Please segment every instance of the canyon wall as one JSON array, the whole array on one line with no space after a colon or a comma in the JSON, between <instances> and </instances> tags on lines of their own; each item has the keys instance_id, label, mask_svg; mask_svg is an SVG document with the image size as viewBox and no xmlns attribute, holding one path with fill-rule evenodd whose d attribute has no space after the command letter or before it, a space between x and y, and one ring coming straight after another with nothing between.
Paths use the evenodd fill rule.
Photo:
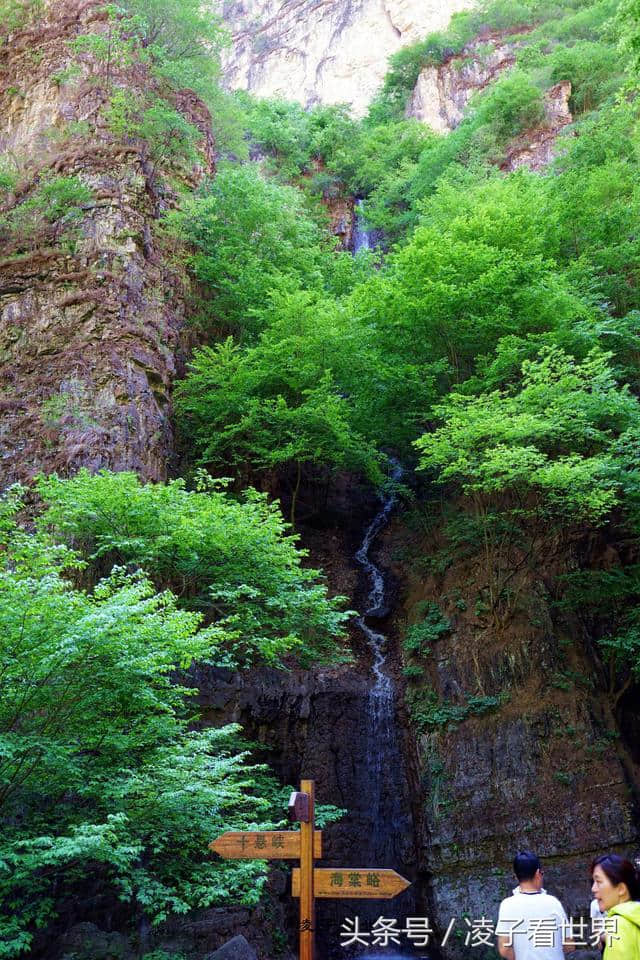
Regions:
<instances>
[{"instance_id":1,"label":"canyon wall","mask_svg":"<svg viewBox=\"0 0 640 960\"><path fill-rule=\"evenodd\" d=\"M389 637L388 667L395 680L397 740L394 749L380 757L382 804L377 816L373 814L377 785L372 782L367 698L372 680L366 649L353 633L360 664L293 672L259 670L246 674L200 669L195 677L207 722L236 721L264 748L264 755L283 782L295 785L302 775L316 778L318 800L347 809L345 819L326 828L322 866L374 864L394 868L413 882L408 892L388 903L318 902L319 954L329 960L351 954L339 945L343 920L359 916L362 931L370 931L377 916L395 918L400 929L408 916L430 917L437 944L455 917L454 933L442 955L451 959L468 957L466 919L495 921L499 904L515 884L510 865L517 848L534 848L544 860L546 887L561 899L570 915L588 917L590 899L589 862L605 850L634 854L638 841L638 759L621 736L597 657L578 620L553 610L546 571L524 571L513 588L522 599L521 608L496 627L482 606L483 559L478 555L450 564L445 571L428 569L445 544L439 527L427 537L415 532L400 514L372 551L387 575L394 612L378 626ZM358 526L366 524L366 501L355 500L351 514L307 542L329 572L333 586L349 593L362 610L362 584L349 560L358 541ZM421 676L406 680L401 669L409 663L402 640L435 604L450 624L421 662ZM480 958L495 956L495 949L480 945L473 952Z\"/></svg>"},{"instance_id":2,"label":"canyon wall","mask_svg":"<svg viewBox=\"0 0 640 960\"><path fill-rule=\"evenodd\" d=\"M223 15L234 42L223 65L230 88L247 90L258 97L277 97L300 101L305 105L347 103L356 116L362 116L381 85L387 68L388 57L399 49L422 39L431 32L446 28L452 15L473 5L473 0L328 0L224 0Z\"/></svg>"},{"instance_id":3,"label":"canyon wall","mask_svg":"<svg viewBox=\"0 0 640 960\"><path fill-rule=\"evenodd\" d=\"M499 902L514 884L509 864L517 849L534 849L545 861L545 886L562 900L569 915L588 917L590 899L589 864L595 855L609 850L633 855L638 843L639 756L630 741L624 742L597 650L578 617L559 610L553 599L553 582L563 571L553 562L523 568L512 578L513 607L495 619L485 603L486 561L471 551L466 559L449 561L442 529L436 526L428 538L412 532L399 522L387 539L386 552L390 567L405 585L395 627L400 636L435 610L447 626L429 646L420 662L422 673L408 682L409 723L418 752L425 830L417 859L427 861L434 876L432 900L435 920L442 926L450 917L495 918Z\"/></svg>"},{"instance_id":4,"label":"canyon wall","mask_svg":"<svg viewBox=\"0 0 640 960\"><path fill-rule=\"evenodd\" d=\"M81 217L70 231L64 221L24 223L22 236L5 235L0 268L0 471L3 484L29 478L38 470L70 472L81 467L137 470L145 479L164 479L173 448L169 409L171 384L176 372L176 353L183 314L181 290L185 280L171 267L156 233L157 218L174 200L161 169L132 139L119 139L109 130L104 109L113 89L121 85L131 95L154 84L141 65L112 70L108 79L89 55L76 55L68 45L79 35L108 29L98 3L49 4L48 15L36 28L15 35L5 48L0 95L0 152L19 173L17 187L0 201L0 214L14 215L21 201L30 201L46 177L75 177L91 191L91 199L82 203ZM195 184L204 171L213 169L212 117L196 97L185 91L174 104L202 133L200 166L180 174Z\"/></svg>"},{"instance_id":5,"label":"canyon wall","mask_svg":"<svg viewBox=\"0 0 640 960\"><path fill-rule=\"evenodd\" d=\"M421 72L406 109L406 117L416 119L440 134L448 134L460 124L473 97L484 90L515 65L517 51L524 41L516 41L507 33L485 33L466 45L460 54L447 58L441 65L425 67ZM570 107L571 83L565 82L555 85L546 91L543 99L544 119L535 128L524 131L509 147L502 168L510 172L523 166L538 172L550 164L557 154L556 142L559 136L573 121Z\"/></svg>"}]
</instances>

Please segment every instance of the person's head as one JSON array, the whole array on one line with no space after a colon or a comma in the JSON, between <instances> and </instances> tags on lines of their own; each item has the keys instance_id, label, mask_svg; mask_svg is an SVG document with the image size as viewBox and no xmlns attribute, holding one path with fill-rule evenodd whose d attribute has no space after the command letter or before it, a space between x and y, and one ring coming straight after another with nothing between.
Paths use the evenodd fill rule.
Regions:
<instances>
[{"instance_id":1,"label":"person's head","mask_svg":"<svg viewBox=\"0 0 640 960\"><path fill-rule=\"evenodd\" d=\"M608 854L594 859L591 865L592 893L598 903L600 910L604 912L621 903L631 900L640 899L640 874L632 862L616 854Z\"/></svg>"},{"instance_id":2,"label":"person's head","mask_svg":"<svg viewBox=\"0 0 640 960\"><path fill-rule=\"evenodd\" d=\"M521 851L516 854L513 863L513 870L520 884L525 884L530 885L536 889L541 889L543 881L543 873L540 861L537 855L529 851Z\"/></svg>"}]
</instances>

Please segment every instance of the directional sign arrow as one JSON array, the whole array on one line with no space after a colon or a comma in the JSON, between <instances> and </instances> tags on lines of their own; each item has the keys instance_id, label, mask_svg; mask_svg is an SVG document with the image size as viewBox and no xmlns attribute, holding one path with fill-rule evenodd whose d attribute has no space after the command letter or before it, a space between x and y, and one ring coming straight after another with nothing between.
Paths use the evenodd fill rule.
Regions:
<instances>
[{"instance_id":1,"label":"directional sign arrow","mask_svg":"<svg viewBox=\"0 0 640 960\"><path fill-rule=\"evenodd\" d=\"M409 887L412 884L392 869L342 868L314 868L313 875L314 897L325 898L391 899ZM300 897L300 869L294 868L292 872L292 896Z\"/></svg>"},{"instance_id":2,"label":"directional sign arrow","mask_svg":"<svg viewBox=\"0 0 640 960\"><path fill-rule=\"evenodd\" d=\"M209 848L224 858L267 859L299 859L301 854L301 831L268 832L229 832L219 836L209 844ZM320 859L322 855L322 831L314 831L314 859Z\"/></svg>"}]
</instances>

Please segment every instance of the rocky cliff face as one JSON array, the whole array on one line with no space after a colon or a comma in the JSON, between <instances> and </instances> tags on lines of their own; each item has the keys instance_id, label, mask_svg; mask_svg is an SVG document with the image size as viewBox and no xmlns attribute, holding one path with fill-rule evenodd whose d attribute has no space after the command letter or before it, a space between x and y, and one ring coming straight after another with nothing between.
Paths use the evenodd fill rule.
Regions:
<instances>
[{"instance_id":1,"label":"rocky cliff face","mask_svg":"<svg viewBox=\"0 0 640 960\"><path fill-rule=\"evenodd\" d=\"M79 34L107 29L98 3L69 2L48 5L48 16L36 29L16 35L5 49L0 98L0 151L19 171L19 184L4 200L1 212L11 213L21 201L28 200L48 176L76 176L91 190L92 200L83 204L82 217L70 236L60 223L41 233L36 223L32 236L17 247L6 236L0 261L0 470L3 483L27 478L39 469L71 471L81 467L137 470L144 478L164 478L172 449L169 404L178 335L182 320L181 279L171 272L154 235L158 215L173 201L161 175L134 144L119 141L108 131L102 110L109 95L108 86L121 83L131 93L152 83L142 68L132 66L124 76L113 71L108 83L88 56L75 57L68 45ZM186 92L174 105L203 130L202 169L193 171L196 179L212 161L211 119L202 104Z\"/></svg>"},{"instance_id":2,"label":"rocky cliff face","mask_svg":"<svg viewBox=\"0 0 640 960\"><path fill-rule=\"evenodd\" d=\"M389 664L398 692L395 720L398 732L392 750L379 758L383 802L377 817L370 809L377 789L371 780L368 695L373 678L364 655L359 666L288 673L266 669L243 675L202 670L196 678L208 722L236 721L265 748L265 755L284 783L296 784L301 775L316 778L319 800L347 808L346 818L326 829L323 866L373 863L394 868L412 881L411 889L388 905L322 901L317 905L320 954L328 960L345 954L338 937L344 918L358 915L366 932L378 916L396 917L401 928L406 916L429 916L438 941L454 917L458 922L443 957L466 957L467 918L495 920L499 903L514 885L510 864L516 847L531 847L545 859L545 883L575 917L589 913L588 865L595 854L608 849L633 853L637 840L639 767L622 739L606 695L598 689L599 666L579 625L552 613L543 579L525 575L514 588L530 604L499 630L484 620L478 603L479 557L453 563L444 574L421 574L425 560L443 545L438 529L426 539L410 531L399 518L375 552L397 586L395 615L381 626L390 639ZM426 604L437 604L451 624L424 662L422 676L411 681L407 707L403 702L402 641L408 625L421 621ZM361 602L355 568L345 562L358 536L353 516L321 539L342 559L339 566L322 556L334 583ZM495 707L456 719L455 708L473 697L495 699ZM440 707L426 723L420 716L421 701Z\"/></svg>"},{"instance_id":3,"label":"rocky cliff face","mask_svg":"<svg viewBox=\"0 0 640 960\"><path fill-rule=\"evenodd\" d=\"M503 168L509 172L524 166L536 171L542 170L554 160L558 153L557 141L559 136L573 121L569 103L572 92L571 82L564 82L555 85L546 91L544 99L545 120L539 127L525 133L510 145Z\"/></svg>"},{"instance_id":4,"label":"rocky cliff face","mask_svg":"<svg viewBox=\"0 0 640 960\"><path fill-rule=\"evenodd\" d=\"M388 57L402 47L422 39L430 32L446 28L453 13L472 7L473 0L330 0L324 2L312 0L225 0L223 14L233 38L233 46L226 60L225 71L230 88L247 90L259 97L279 97L301 101L304 105L348 103L357 117L363 115L381 84L386 71Z\"/></svg>"},{"instance_id":5,"label":"rocky cliff face","mask_svg":"<svg viewBox=\"0 0 640 960\"><path fill-rule=\"evenodd\" d=\"M606 693L599 688L600 669L590 643L578 623L557 615L550 604L545 571L523 573L513 580L513 593L522 597L522 604L503 625L490 622L483 607L479 587L483 580L480 557L452 563L444 574L420 573L421 560L443 546L438 530L425 541L398 526L388 542L392 552L413 542L415 561L394 566L406 586L398 632L423 619L426 605L437 604L452 628L431 644L421 677L411 681L411 729L418 751L425 828L418 857L427 862L434 876L432 900L435 920L441 927L451 916L492 917L514 883L509 865L516 848L534 849L545 859L545 885L561 898L569 915L588 915L589 900L588 867L596 851L633 852L638 841L638 793L640 773L628 745L624 745ZM456 717L455 706L477 704L467 714Z\"/></svg>"},{"instance_id":6,"label":"rocky cliff face","mask_svg":"<svg viewBox=\"0 0 640 960\"><path fill-rule=\"evenodd\" d=\"M407 107L406 116L412 117L429 126L437 133L447 134L458 126L472 97L488 87L502 74L515 64L517 48L522 43L511 40L508 34L493 33L484 35L467 44L461 54L451 57L440 66L428 66L421 73ZM544 98L545 120L539 127L525 132L509 147L503 169L511 171L523 166L540 171L554 159L558 135L573 121L569 105L572 84L565 82L554 86L547 91Z\"/></svg>"},{"instance_id":7,"label":"rocky cliff face","mask_svg":"<svg viewBox=\"0 0 640 960\"><path fill-rule=\"evenodd\" d=\"M483 90L501 74L514 65L517 46L506 34L488 34L467 44L460 55L450 57L440 66L430 66L422 70L406 110L407 117L416 119L432 128L436 133L447 133L456 128L463 119L464 112L473 94Z\"/></svg>"}]
</instances>

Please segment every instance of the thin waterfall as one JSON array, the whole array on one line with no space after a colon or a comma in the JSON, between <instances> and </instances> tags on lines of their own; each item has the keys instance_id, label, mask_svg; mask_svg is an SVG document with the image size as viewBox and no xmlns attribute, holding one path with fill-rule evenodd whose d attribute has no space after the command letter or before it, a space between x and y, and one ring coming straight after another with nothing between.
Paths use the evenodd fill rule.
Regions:
<instances>
[{"instance_id":1,"label":"thin waterfall","mask_svg":"<svg viewBox=\"0 0 640 960\"><path fill-rule=\"evenodd\" d=\"M355 219L352 244L353 248L353 253L356 254L362 250L372 250L374 245L371 231L367 228L364 213L364 201L358 198L355 202Z\"/></svg>"},{"instance_id":2,"label":"thin waterfall","mask_svg":"<svg viewBox=\"0 0 640 960\"><path fill-rule=\"evenodd\" d=\"M371 809L379 829L378 856L389 865L397 857L395 827L401 817L401 810L396 810L395 791L387 776L386 765L395 760L400 763L400 751L395 723L393 683L385 668L387 637L367 624L367 617L383 618L387 611L385 593L386 585L383 573L370 557L370 550L375 540L387 524L397 501L396 495L393 490L382 499L381 508L367 528L361 545L355 555L356 562L363 567L370 584L366 608L363 614L356 622L366 637L373 656L373 683L369 691L367 701L368 725L367 762ZM392 461L393 468L391 478L395 484L402 478L403 470L398 461Z\"/></svg>"},{"instance_id":3,"label":"thin waterfall","mask_svg":"<svg viewBox=\"0 0 640 960\"><path fill-rule=\"evenodd\" d=\"M370 810L372 830L369 843L369 852L376 866L401 869L407 858L407 832L410 826L407 816L406 799L398 785L404 774L404 761L396 726L393 678L387 673L387 636L367 624L367 618L383 619L388 613L384 572L370 559L371 547L388 523L398 499L393 488L382 498L380 509L366 529L361 545L354 556L356 561L363 569L370 584L365 611L356 622L366 638L373 656L371 686L366 697L367 731L365 764L367 769L367 802ZM369 929L378 916L399 917L415 914L415 891L384 905L382 901L358 904L358 912ZM396 947L358 953L359 960L398 960L417 955L413 951L405 953ZM403 477L402 465L392 459L391 479L395 485Z\"/></svg>"}]
</instances>

